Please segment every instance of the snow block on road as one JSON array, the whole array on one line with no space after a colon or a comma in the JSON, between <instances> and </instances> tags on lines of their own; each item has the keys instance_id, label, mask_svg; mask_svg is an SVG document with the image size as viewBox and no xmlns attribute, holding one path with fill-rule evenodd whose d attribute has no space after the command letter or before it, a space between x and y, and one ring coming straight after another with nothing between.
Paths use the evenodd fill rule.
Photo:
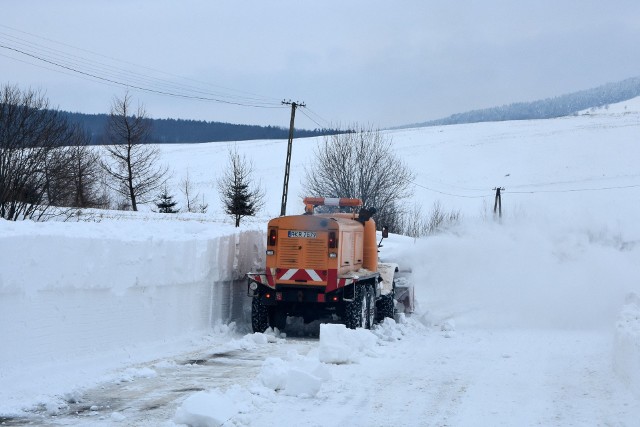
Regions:
<instances>
[{"instance_id":1,"label":"snow block on road","mask_svg":"<svg viewBox=\"0 0 640 427\"><path fill-rule=\"evenodd\" d=\"M299 355L291 355L285 360L278 358L269 358L264 361L261 371L258 377L262 385L267 388L280 392L284 395L302 397L313 397L317 395L323 382L331 378L330 374L326 370L319 362Z\"/></svg>"},{"instance_id":2,"label":"snow block on road","mask_svg":"<svg viewBox=\"0 0 640 427\"><path fill-rule=\"evenodd\" d=\"M174 417L174 422L181 424L185 424L191 427L217 427L221 426L238 413L235 403L227 396L216 390L202 391L188 397L177 411Z\"/></svg>"},{"instance_id":3,"label":"snow block on road","mask_svg":"<svg viewBox=\"0 0 640 427\"><path fill-rule=\"evenodd\" d=\"M377 337L372 333L365 329L348 329L344 325L336 324L321 324L320 330L319 360L324 363L339 364L357 363L364 354L370 355L374 353L374 350L377 344Z\"/></svg>"}]
</instances>

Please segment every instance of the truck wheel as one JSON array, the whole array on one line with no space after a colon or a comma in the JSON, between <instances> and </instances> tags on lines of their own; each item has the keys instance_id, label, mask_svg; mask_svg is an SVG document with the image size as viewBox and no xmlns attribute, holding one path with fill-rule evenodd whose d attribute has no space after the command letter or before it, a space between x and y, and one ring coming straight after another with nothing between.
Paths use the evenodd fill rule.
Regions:
<instances>
[{"instance_id":1,"label":"truck wheel","mask_svg":"<svg viewBox=\"0 0 640 427\"><path fill-rule=\"evenodd\" d=\"M367 285L366 288L366 308L364 314L365 321L363 326L367 329L372 329L375 319L376 306L375 301L375 296L373 286Z\"/></svg>"},{"instance_id":2,"label":"truck wheel","mask_svg":"<svg viewBox=\"0 0 640 427\"><path fill-rule=\"evenodd\" d=\"M378 317L379 321L383 321L385 317L394 319L394 302L393 293L382 296L377 302L378 313Z\"/></svg>"},{"instance_id":3,"label":"truck wheel","mask_svg":"<svg viewBox=\"0 0 640 427\"><path fill-rule=\"evenodd\" d=\"M287 317L286 313L282 307L273 307L272 316L272 320L270 324L281 332L285 331Z\"/></svg>"},{"instance_id":4,"label":"truck wheel","mask_svg":"<svg viewBox=\"0 0 640 427\"><path fill-rule=\"evenodd\" d=\"M260 295L252 298L252 326L253 332L257 332L261 333L265 332L269 325L269 318L268 307L262 303Z\"/></svg>"},{"instance_id":5,"label":"truck wheel","mask_svg":"<svg viewBox=\"0 0 640 427\"><path fill-rule=\"evenodd\" d=\"M348 328L353 329L360 327L362 327L365 321L366 301L366 294L361 286L355 286L355 293L353 301L346 303L345 310L345 324Z\"/></svg>"}]
</instances>

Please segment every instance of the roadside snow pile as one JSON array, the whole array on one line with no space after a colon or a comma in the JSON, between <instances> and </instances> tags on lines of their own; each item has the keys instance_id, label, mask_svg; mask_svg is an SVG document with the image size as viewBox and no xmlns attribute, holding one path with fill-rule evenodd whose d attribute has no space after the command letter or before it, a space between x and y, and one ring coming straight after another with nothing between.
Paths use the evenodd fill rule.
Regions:
<instances>
[{"instance_id":1,"label":"roadside snow pile","mask_svg":"<svg viewBox=\"0 0 640 427\"><path fill-rule=\"evenodd\" d=\"M323 382L331 379L331 375L326 367L313 358L302 356L296 353L290 353L285 360L278 358L269 358L265 360L258 378L263 386L272 390L281 392L283 395L302 397L313 397L317 395Z\"/></svg>"},{"instance_id":2,"label":"roadside snow pile","mask_svg":"<svg viewBox=\"0 0 640 427\"><path fill-rule=\"evenodd\" d=\"M230 396L214 389L215 390L202 391L192 395L185 400L181 407L179 407L175 414L174 421L179 424L185 424L192 427L217 427L221 426L233 417L239 413L239 409L234 401Z\"/></svg>"},{"instance_id":3,"label":"roadside snow pile","mask_svg":"<svg viewBox=\"0 0 640 427\"><path fill-rule=\"evenodd\" d=\"M640 397L640 295L633 293L626 297L625 304L616 323L616 330L614 346L614 370L622 381Z\"/></svg>"},{"instance_id":4,"label":"roadside snow pile","mask_svg":"<svg viewBox=\"0 0 640 427\"><path fill-rule=\"evenodd\" d=\"M390 318L385 318L382 323L377 325L372 329L372 333L376 335L380 341L379 344L383 344L385 342L391 342L402 339L408 332L411 325L416 326L415 322L411 322L402 312L397 317L398 321Z\"/></svg>"},{"instance_id":5,"label":"roadside snow pile","mask_svg":"<svg viewBox=\"0 0 640 427\"><path fill-rule=\"evenodd\" d=\"M321 324L319 347L307 355L302 355L294 351L289 352L284 358L270 357L265 359L257 376L254 385L247 390L238 386L233 387L223 392L218 390L203 391L190 396L178 409L174 417L175 423L198 427L212 427L222 425L229 421L264 405L270 406L278 395L294 398L310 399L317 398L320 393L323 384L332 380L331 370L337 368L333 365L356 363L367 357L376 357L380 354L377 347L400 339L414 327L421 326L400 315L397 321L387 318L373 330L358 329L352 330L340 324ZM281 344L285 341L277 331L269 330L263 334L259 333L249 334L228 344L225 349L248 349L264 345ZM239 402L244 402L244 407L239 406Z\"/></svg>"},{"instance_id":6,"label":"roadside snow pile","mask_svg":"<svg viewBox=\"0 0 640 427\"><path fill-rule=\"evenodd\" d=\"M355 363L359 361L363 355L375 355L375 348L377 344L377 337L369 331L364 329L358 329L352 330L343 325L335 324L321 324L320 329L319 360L324 363L337 364L344 364Z\"/></svg>"},{"instance_id":7,"label":"roadside snow pile","mask_svg":"<svg viewBox=\"0 0 640 427\"><path fill-rule=\"evenodd\" d=\"M320 342L318 352L318 357L321 362L331 364L343 364L358 363L363 356L370 357L376 357L380 354L378 347L401 339L413 330L424 328L421 324L407 317L403 314L398 314L397 320L386 318L379 324L374 326L373 330L368 330L359 328L354 330L346 328L346 326L339 324L320 324Z\"/></svg>"}]
</instances>

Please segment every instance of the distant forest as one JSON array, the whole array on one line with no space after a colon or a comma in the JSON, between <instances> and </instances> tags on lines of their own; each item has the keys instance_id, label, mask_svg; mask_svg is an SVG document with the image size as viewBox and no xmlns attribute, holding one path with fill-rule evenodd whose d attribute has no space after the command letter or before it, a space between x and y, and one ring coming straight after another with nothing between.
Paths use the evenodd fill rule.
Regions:
<instances>
[{"instance_id":1,"label":"distant forest","mask_svg":"<svg viewBox=\"0 0 640 427\"><path fill-rule=\"evenodd\" d=\"M537 101L514 103L502 106L476 110L452 115L446 118L398 127L405 128L496 121L542 119L553 118L572 115L580 111L596 107L602 107L607 105L624 101L640 96L640 77L634 77L619 82L606 84L592 89L585 90Z\"/></svg>"},{"instance_id":2,"label":"distant forest","mask_svg":"<svg viewBox=\"0 0 640 427\"><path fill-rule=\"evenodd\" d=\"M280 127L233 124L227 123L177 119L148 119L152 122L151 131L151 143L195 143L225 141L234 141L264 139L288 139L289 129ZM92 138L92 144L105 144L104 135L106 123L109 116L105 114L90 114L62 112L71 122L78 123L90 133ZM336 130L326 129L319 129L311 130L295 129L294 134L296 138L335 134Z\"/></svg>"},{"instance_id":3,"label":"distant forest","mask_svg":"<svg viewBox=\"0 0 640 427\"><path fill-rule=\"evenodd\" d=\"M454 114L445 118L395 127L394 129L482 122L516 120L546 119L572 115L580 111L620 102L640 96L640 77L634 77L619 82L606 84L595 88L531 102L522 102ZM249 125L177 119L150 119L152 123L151 141L155 143L191 143L269 139L288 139L288 129L282 127ZM70 121L78 123L92 135L92 144L103 144L105 126L109 115L105 114L95 115L63 112ZM339 130L331 129L317 129L311 130L295 129L295 137L297 138L336 134Z\"/></svg>"}]
</instances>

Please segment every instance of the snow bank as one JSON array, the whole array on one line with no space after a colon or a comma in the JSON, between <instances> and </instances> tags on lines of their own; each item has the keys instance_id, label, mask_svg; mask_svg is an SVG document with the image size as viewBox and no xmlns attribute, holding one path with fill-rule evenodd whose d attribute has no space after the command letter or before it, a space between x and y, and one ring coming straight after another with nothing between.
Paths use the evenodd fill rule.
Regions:
<instances>
[{"instance_id":1,"label":"snow bank","mask_svg":"<svg viewBox=\"0 0 640 427\"><path fill-rule=\"evenodd\" d=\"M619 378L626 384L640 397L640 295L633 293L627 296L623 309L616 324L616 331L615 335L613 361L614 369Z\"/></svg>"},{"instance_id":2,"label":"snow bank","mask_svg":"<svg viewBox=\"0 0 640 427\"><path fill-rule=\"evenodd\" d=\"M239 231L224 224L171 220L147 221L143 218L135 220L67 223L0 222L0 340L3 349L0 353L0 382L15 381L22 389L13 391L9 400L0 389L0 402L28 400L27 396L48 378L54 384L57 369L46 368L101 357L115 351L130 355L120 363L132 363L137 349L151 343L162 343L210 330L215 323L236 320L246 323L247 301L243 275L258 266L263 258L263 233L255 230ZM34 378L33 384L20 378Z\"/></svg>"}]
</instances>

